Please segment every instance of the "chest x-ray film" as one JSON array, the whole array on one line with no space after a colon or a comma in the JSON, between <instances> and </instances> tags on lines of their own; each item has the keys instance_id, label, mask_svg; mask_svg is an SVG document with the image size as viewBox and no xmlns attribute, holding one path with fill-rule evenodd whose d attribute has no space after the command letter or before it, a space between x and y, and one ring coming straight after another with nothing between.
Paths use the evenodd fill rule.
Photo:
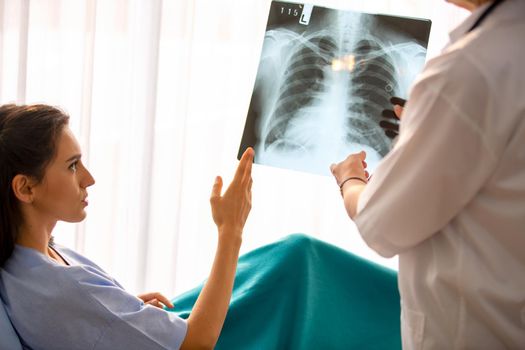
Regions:
<instances>
[{"instance_id":1,"label":"chest x-ray film","mask_svg":"<svg viewBox=\"0 0 525 350\"><path fill-rule=\"evenodd\" d=\"M255 148L255 163L319 174L330 175L329 164L345 159L348 154L366 150L368 169L373 172L378 163L391 148L391 140L379 125L383 109L393 109L389 100L391 96L406 97L410 86L424 65L431 24L429 20L345 11L304 4L272 1L254 88L238 156L249 146Z\"/></svg>"}]
</instances>

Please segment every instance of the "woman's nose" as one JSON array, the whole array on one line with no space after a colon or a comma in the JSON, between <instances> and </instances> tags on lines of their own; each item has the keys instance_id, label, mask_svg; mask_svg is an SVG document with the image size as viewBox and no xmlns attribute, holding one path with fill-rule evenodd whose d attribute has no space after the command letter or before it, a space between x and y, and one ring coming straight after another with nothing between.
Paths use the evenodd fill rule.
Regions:
<instances>
[{"instance_id":1,"label":"woman's nose","mask_svg":"<svg viewBox=\"0 0 525 350\"><path fill-rule=\"evenodd\" d=\"M87 172L88 178L88 182L86 187L87 187L91 186L95 184L95 180L94 178L88 170Z\"/></svg>"},{"instance_id":2,"label":"woman's nose","mask_svg":"<svg viewBox=\"0 0 525 350\"><path fill-rule=\"evenodd\" d=\"M84 172L82 182L82 187L86 188L91 186L95 184L95 180L87 168L84 168Z\"/></svg>"}]
</instances>

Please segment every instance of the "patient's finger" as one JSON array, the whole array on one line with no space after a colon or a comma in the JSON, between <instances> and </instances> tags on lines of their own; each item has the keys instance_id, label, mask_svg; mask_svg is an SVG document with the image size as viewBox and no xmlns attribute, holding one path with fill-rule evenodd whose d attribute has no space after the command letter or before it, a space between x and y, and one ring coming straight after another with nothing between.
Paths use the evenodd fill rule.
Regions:
<instances>
[{"instance_id":1,"label":"patient's finger","mask_svg":"<svg viewBox=\"0 0 525 350\"><path fill-rule=\"evenodd\" d=\"M151 299L144 303L147 305L156 306L154 307L158 307L159 303L157 299Z\"/></svg>"},{"instance_id":2,"label":"patient's finger","mask_svg":"<svg viewBox=\"0 0 525 350\"><path fill-rule=\"evenodd\" d=\"M153 299L157 297L155 296L160 293L156 292L151 292L149 293L142 294L138 297L141 299L145 301L148 301Z\"/></svg>"},{"instance_id":3,"label":"patient's finger","mask_svg":"<svg viewBox=\"0 0 525 350\"><path fill-rule=\"evenodd\" d=\"M251 148L247 148L243 154L238 165L236 172L234 176L233 182L237 182L242 180L245 176L245 174L247 170L248 164L250 163L252 154L253 154L253 149Z\"/></svg>"},{"instance_id":4,"label":"patient's finger","mask_svg":"<svg viewBox=\"0 0 525 350\"><path fill-rule=\"evenodd\" d=\"M173 305L169 299L163 295L159 293L156 294L156 299L163 304L171 308L173 307Z\"/></svg>"},{"instance_id":5,"label":"patient's finger","mask_svg":"<svg viewBox=\"0 0 525 350\"><path fill-rule=\"evenodd\" d=\"M248 155L248 157L246 167L244 173L243 180L246 181L250 182L252 181L251 176L253 162L253 158L254 154L253 149L249 148L247 149Z\"/></svg>"},{"instance_id":6,"label":"patient's finger","mask_svg":"<svg viewBox=\"0 0 525 350\"><path fill-rule=\"evenodd\" d=\"M222 187L223 184L222 179L220 176L217 176L213 185L210 199L213 200L214 200L221 197Z\"/></svg>"},{"instance_id":7,"label":"patient's finger","mask_svg":"<svg viewBox=\"0 0 525 350\"><path fill-rule=\"evenodd\" d=\"M172 307L174 307L173 306L169 299L165 297L165 296L158 292L150 292L152 293L147 293L140 296L140 299L148 301L145 303L151 304L156 306L161 304L159 303L161 303L167 306Z\"/></svg>"}]
</instances>

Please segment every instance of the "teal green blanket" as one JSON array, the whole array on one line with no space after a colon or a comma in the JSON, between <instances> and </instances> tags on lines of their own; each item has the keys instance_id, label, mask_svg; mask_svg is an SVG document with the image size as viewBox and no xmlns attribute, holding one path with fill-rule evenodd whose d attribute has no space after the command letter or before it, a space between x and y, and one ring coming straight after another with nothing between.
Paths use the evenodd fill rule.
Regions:
<instances>
[{"instance_id":1,"label":"teal green blanket","mask_svg":"<svg viewBox=\"0 0 525 350\"><path fill-rule=\"evenodd\" d=\"M240 257L229 311L216 349L318 349L401 349L400 324L400 299L397 287L397 277L395 272L372 263L334 246L304 235L294 234L272 244L259 248ZM200 291L201 286L174 299L175 310L182 318L187 318Z\"/></svg>"}]
</instances>

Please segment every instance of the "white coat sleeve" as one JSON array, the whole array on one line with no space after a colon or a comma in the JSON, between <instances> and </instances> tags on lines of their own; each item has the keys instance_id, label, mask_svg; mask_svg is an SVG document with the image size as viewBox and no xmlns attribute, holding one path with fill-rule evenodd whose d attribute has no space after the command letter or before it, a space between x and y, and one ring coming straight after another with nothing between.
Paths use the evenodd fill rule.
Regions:
<instances>
[{"instance_id":1,"label":"white coat sleeve","mask_svg":"<svg viewBox=\"0 0 525 350\"><path fill-rule=\"evenodd\" d=\"M393 150L383 159L359 199L357 215L355 221L361 235L368 245L382 256L391 257L419 244L441 230L474 197L490 176L497 161L495 152L486 135L489 130L486 115L490 108L490 96L487 82L482 73L466 57L450 57L446 55L430 62L412 91L402 119L399 139Z\"/></svg>"}]
</instances>

